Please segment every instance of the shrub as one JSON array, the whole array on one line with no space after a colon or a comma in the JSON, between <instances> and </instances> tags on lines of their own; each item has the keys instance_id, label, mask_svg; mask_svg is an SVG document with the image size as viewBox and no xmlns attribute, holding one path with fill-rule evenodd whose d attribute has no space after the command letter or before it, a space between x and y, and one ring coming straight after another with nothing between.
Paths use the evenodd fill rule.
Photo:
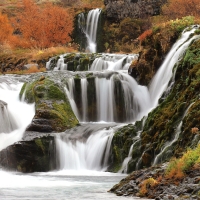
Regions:
<instances>
[{"instance_id":1,"label":"shrub","mask_svg":"<svg viewBox=\"0 0 200 200\"><path fill-rule=\"evenodd\" d=\"M186 171L188 170L197 164L199 164L200 162L200 145L198 145L196 149L188 149L186 153L179 159L175 159L171 160L167 169L166 170L166 178L171 178L180 179L184 177Z\"/></svg>"},{"instance_id":2,"label":"shrub","mask_svg":"<svg viewBox=\"0 0 200 200\"><path fill-rule=\"evenodd\" d=\"M71 39L69 35L73 28L73 13L69 9L65 9L61 7L54 5L50 3L45 4L43 7L40 7L31 0L23 0L23 8L22 10L13 21L14 21L15 31L16 29L18 39L26 41L21 44L15 40L17 46L24 47L28 46L34 48L46 48L58 45L63 45L70 41Z\"/></svg>"},{"instance_id":3,"label":"shrub","mask_svg":"<svg viewBox=\"0 0 200 200\"><path fill-rule=\"evenodd\" d=\"M180 18L182 19L171 20L170 23L171 28L177 32L180 33L187 27L194 24L194 20L195 21L193 16L187 16L185 17Z\"/></svg>"},{"instance_id":4,"label":"shrub","mask_svg":"<svg viewBox=\"0 0 200 200\"><path fill-rule=\"evenodd\" d=\"M189 15L196 16L194 17L199 17L200 15L200 1L198 0L168 0L168 3L163 6L162 9L163 14L170 18L170 19L174 19L182 17Z\"/></svg>"},{"instance_id":5,"label":"shrub","mask_svg":"<svg viewBox=\"0 0 200 200\"><path fill-rule=\"evenodd\" d=\"M3 14L0 13L0 44L2 44L6 42L8 40L9 40L13 32L13 29L8 19L7 15Z\"/></svg>"},{"instance_id":6,"label":"shrub","mask_svg":"<svg viewBox=\"0 0 200 200\"><path fill-rule=\"evenodd\" d=\"M148 30L147 30L141 34L138 38L140 41L144 41L148 36L152 35L152 30L150 29Z\"/></svg>"},{"instance_id":7,"label":"shrub","mask_svg":"<svg viewBox=\"0 0 200 200\"><path fill-rule=\"evenodd\" d=\"M140 185L140 189L139 192L141 196L145 196L143 195L147 194L148 190L146 189L150 188L151 188L151 189L157 185L158 185L158 181L153 178L150 178L146 179L143 181L142 182Z\"/></svg>"}]
</instances>

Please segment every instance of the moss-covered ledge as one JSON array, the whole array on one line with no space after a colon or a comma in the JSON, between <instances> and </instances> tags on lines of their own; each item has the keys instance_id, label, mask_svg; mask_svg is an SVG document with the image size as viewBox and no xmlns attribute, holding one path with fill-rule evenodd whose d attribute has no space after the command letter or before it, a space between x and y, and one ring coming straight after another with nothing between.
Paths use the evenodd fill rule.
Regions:
<instances>
[{"instance_id":1,"label":"moss-covered ledge","mask_svg":"<svg viewBox=\"0 0 200 200\"><path fill-rule=\"evenodd\" d=\"M29 82L25 83L21 90L20 94L20 98L24 98L26 102L31 103L35 103L35 115L33 119L31 124L28 126L27 130L31 131L48 132L54 132L52 131L60 132L73 127L77 125L78 121L76 117L73 112L69 102L62 87L52 79L43 75Z\"/></svg>"}]
</instances>

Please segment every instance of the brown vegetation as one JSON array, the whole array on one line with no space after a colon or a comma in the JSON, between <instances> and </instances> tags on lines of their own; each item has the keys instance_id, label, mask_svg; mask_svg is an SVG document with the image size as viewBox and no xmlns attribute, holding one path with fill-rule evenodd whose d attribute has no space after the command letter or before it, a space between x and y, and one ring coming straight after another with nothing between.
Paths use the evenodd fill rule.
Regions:
<instances>
[{"instance_id":1,"label":"brown vegetation","mask_svg":"<svg viewBox=\"0 0 200 200\"><path fill-rule=\"evenodd\" d=\"M189 15L191 16L200 17L200 1L198 0L168 0L168 3L163 6L162 10L164 15L168 16L170 19L174 19L183 17Z\"/></svg>"},{"instance_id":2,"label":"brown vegetation","mask_svg":"<svg viewBox=\"0 0 200 200\"><path fill-rule=\"evenodd\" d=\"M49 3L44 5L43 7L40 7L31 0L23 0L23 9L13 21L14 23L15 31L19 34L15 35L14 45L20 47L26 48L30 47L37 48L46 48L59 45L63 45L70 41L71 39L69 35L71 33L73 26L73 13L68 9L63 8ZM17 42L17 39L20 40L20 43Z\"/></svg>"}]
</instances>

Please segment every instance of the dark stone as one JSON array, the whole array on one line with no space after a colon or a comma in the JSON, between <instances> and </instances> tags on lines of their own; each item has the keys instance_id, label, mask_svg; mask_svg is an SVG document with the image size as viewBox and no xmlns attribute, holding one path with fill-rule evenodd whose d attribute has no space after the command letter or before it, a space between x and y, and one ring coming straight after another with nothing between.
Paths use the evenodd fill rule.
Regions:
<instances>
[{"instance_id":1,"label":"dark stone","mask_svg":"<svg viewBox=\"0 0 200 200\"><path fill-rule=\"evenodd\" d=\"M0 165L4 168L11 170L27 173L34 172L44 172L57 169L56 168L56 157L55 140L53 136L44 136L46 137L35 138L29 141L22 141L14 144L8 147L0 152Z\"/></svg>"},{"instance_id":2,"label":"dark stone","mask_svg":"<svg viewBox=\"0 0 200 200\"><path fill-rule=\"evenodd\" d=\"M112 1L114 0L104 0L104 4L106 5L106 17L112 20L120 20L128 17L133 18L146 18L149 14L150 16L159 15L160 13L160 9L163 4L166 3L166 0L146 0L148 1L140 0L118 0Z\"/></svg>"}]
</instances>

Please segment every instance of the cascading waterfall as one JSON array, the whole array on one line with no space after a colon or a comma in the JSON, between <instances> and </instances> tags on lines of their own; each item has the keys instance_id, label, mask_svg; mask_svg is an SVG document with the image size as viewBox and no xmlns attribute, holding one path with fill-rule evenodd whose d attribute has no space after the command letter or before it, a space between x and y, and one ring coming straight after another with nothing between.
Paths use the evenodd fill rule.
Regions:
<instances>
[{"instance_id":1,"label":"cascading waterfall","mask_svg":"<svg viewBox=\"0 0 200 200\"><path fill-rule=\"evenodd\" d=\"M83 124L82 126L75 128L64 134L57 136L56 141L57 152L59 156L58 163L60 169L65 170L92 170L105 171L108 166L108 161L110 152L110 148L114 131L113 127L111 129L109 124Z\"/></svg>"},{"instance_id":2,"label":"cascading waterfall","mask_svg":"<svg viewBox=\"0 0 200 200\"><path fill-rule=\"evenodd\" d=\"M96 58L89 70L94 70L88 78L88 73L79 73L79 77L80 81L74 81L73 77L69 79L67 89L68 98L73 100L73 105L76 109L75 112L80 121L85 122L95 121L114 122L133 122L140 119L157 106L158 100L166 90L173 74L172 69L181 57L188 46L194 39L198 38L198 36L194 36L188 40L190 34L194 32L195 28L189 31L184 31L181 38L174 45L160 68L153 79L148 89L147 87L138 85L136 81L131 77L124 70L127 63L128 63L126 55L116 58L115 54L111 59L108 55ZM91 169L100 169L100 160L102 162L103 154L108 137L104 137L101 141L101 134L106 134L105 129L100 133L95 133L95 137L91 136L83 143L78 140L74 142L68 139L62 139L67 149L66 151L71 153L71 155L65 156L65 159L60 157L61 160L65 160L64 163L69 163L66 158L75 156L77 161L74 165L76 168ZM98 143L101 144L101 153L95 150L101 159L93 161L98 165L89 164L92 160L82 159L82 158L87 156L86 146L90 140L96 148ZM138 134L137 140L134 140L128 155L124 162L120 172L127 172L127 167L130 160L133 146L139 142L140 142L140 134ZM90 98L96 99L94 105L95 109L94 113L97 115L95 119L92 119L87 111L92 109L89 108L91 102L89 103ZM88 92L92 85L94 88L92 96L88 97ZM123 117L117 114L118 109L122 109ZM80 100L81 97L81 106L76 105ZM68 164L61 164L62 168ZM76 88L81 88L81 92L77 90ZM91 85L91 79L95 80ZM82 106L82 111L78 108ZM119 71L112 72L112 70L117 70ZM59 152L64 152L64 150L60 150ZM135 59L134 55L131 60ZM140 158L137 165L139 166ZM74 97L78 96L78 100ZM71 168L69 166L63 168ZM84 152L84 156L81 154ZM80 84L79 86L75 84ZM77 94L81 93L81 95Z\"/></svg>"},{"instance_id":3,"label":"cascading waterfall","mask_svg":"<svg viewBox=\"0 0 200 200\"><path fill-rule=\"evenodd\" d=\"M131 64L133 60L137 60L138 56L137 54L131 54L127 55L123 54L103 54L100 57L95 59L90 68L90 71L94 71L111 70L128 70L128 69Z\"/></svg>"},{"instance_id":4,"label":"cascading waterfall","mask_svg":"<svg viewBox=\"0 0 200 200\"><path fill-rule=\"evenodd\" d=\"M80 122L86 122L94 121L115 122L132 122L140 119L144 116L145 112L151 106L149 93L147 87L138 85L137 82L126 73L120 72L110 73L107 72L99 74L97 73L94 79L95 94L91 94L96 101L93 102L96 115L97 115L95 119L90 116L86 111L91 109L85 110L91 105L88 105L88 98L87 94L88 88L92 86L87 83L87 79L82 77L80 82L81 86L81 106L83 111L81 115L80 109L76 105L76 101L80 101L80 99L77 100L75 97L80 92L74 89L76 85L73 78L68 80L68 85L67 94L76 115Z\"/></svg>"},{"instance_id":5,"label":"cascading waterfall","mask_svg":"<svg viewBox=\"0 0 200 200\"><path fill-rule=\"evenodd\" d=\"M0 133L8 133L16 129L17 127L15 120L11 114L8 110L7 107L7 103L3 101L0 100L0 123L1 121L0 128Z\"/></svg>"},{"instance_id":6,"label":"cascading waterfall","mask_svg":"<svg viewBox=\"0 0 200 200\"><path fill-rule=\"evenodd\" d=\"M23 83L13 80L8 76L3 78L2 83L0 77L0 92L1 96L0 107L0 140L0 150L1 150L14 143L22 139L24 131L31 121L35 113L34 108L34 104L29 105L24 102L19 100L19 93ZM2 101L4 102L2 106Z\"/></svg>"},{"instance_id":7,"label":"cascading waterfall","mask_svg":"<svg viewBox=\"0 0 200 200\"><path fill-rule=\"evenodd\" d=\"M154 108L157 106L158 102L159 99L162 95L167 89L169 82L172 77L173 73L172 70L175 65L183 55L185 51L192 41L193 41L198 38L199 38L199 35L194 36L190 38L188 37L193 33L194 33L198 26L194 26L193 29L192 29L188 31L188 29L184 30L181 37L173 46L165 59L163 63L154 77L151 82L149 87L150 97L151 95L152 107Z\"/></svg>"},{"instance_id":8,"label":"cascading waterfall","mask_svg":"<svg viewBox=\"0 0 200 200\"><path fill-rule=\"evenodd\" d=\"M156 156L154 160L153 165L154 165L158 164L165 155L165 154L169 153L167 152L172 145L179 139L179 135L180 135L183 122L183 120L187 114L189 109L190 109L190 107L195 103L192 103L186 110L182 118L182 119L178 125L176 129L174 139L171 141L166 143L160 153L157 155Z\"/></svg>"},{"instance_id":9,"label":"cascading waterfall","mask_svg":"<svg viewBox=\"0 0 200 200\"><path fill-rule=\"evenodd\" d=\"M87 20L85 20L85 17L83 13L79 14L79 18L78 20L79 26L84 33L85 33L87 40L87 44L86 51L92 53L96 53L96 39L98 24L99 17L101 12L101 9L97 9L90 10L87 16Z\"/></svg>"},{"instance_id":10,"label":"cascading waterfall","mask_svg":"<svg viewBox=\"0 0 200 200\"><path fill-rule=\"evenodd\" d=\"M199 35L196 35L190 38L190 35L195 32L195 31L198 27L199 26L194 26L191 30L185 29L182 34L181 38L174 44L163 63L156 74L155 75L152 80L149 87L149 91L151 106L146 108L144 115L145 115L158 105L158 101L161 96L162 96L164 92L168 90L167 88L170 87L174 83L170 84L169 85L170 80L174 81L174 78L176 70L174 70L174 75L172 71L175 65L182 57L185 51L191 43L193 41L199 38ZM177 126L177 130L176 130L174 139L166 144L165 145L160 153L155 157L154 161L154 165L157 164L164 154L168 148L170 148L177 140L181 131L182 122L179 122L181 123ZM128 164L131 158L130 157L132 152L133 146L136 143L132 143L134 144L130 147L129 155L125 159L122 166L121 171L125 171L126 172ZM136 165L136 170L140 164L142 156L141 156ZM185 115L188 112L186 111Z\"/></svg>"},{"instance_id":11,"label":"cascading waterfall","mask_svg":"<svg viewBox=\"0 0 200 200\"><path fill-rule=\"evenodd\" d=\"M81 80L81 92L82 102L83 114L82 121L85 122L87 121L87 112L88 106L87 95L87 91L88 83L86 78L82 79Z\"/></svg>"}]
</instances>

